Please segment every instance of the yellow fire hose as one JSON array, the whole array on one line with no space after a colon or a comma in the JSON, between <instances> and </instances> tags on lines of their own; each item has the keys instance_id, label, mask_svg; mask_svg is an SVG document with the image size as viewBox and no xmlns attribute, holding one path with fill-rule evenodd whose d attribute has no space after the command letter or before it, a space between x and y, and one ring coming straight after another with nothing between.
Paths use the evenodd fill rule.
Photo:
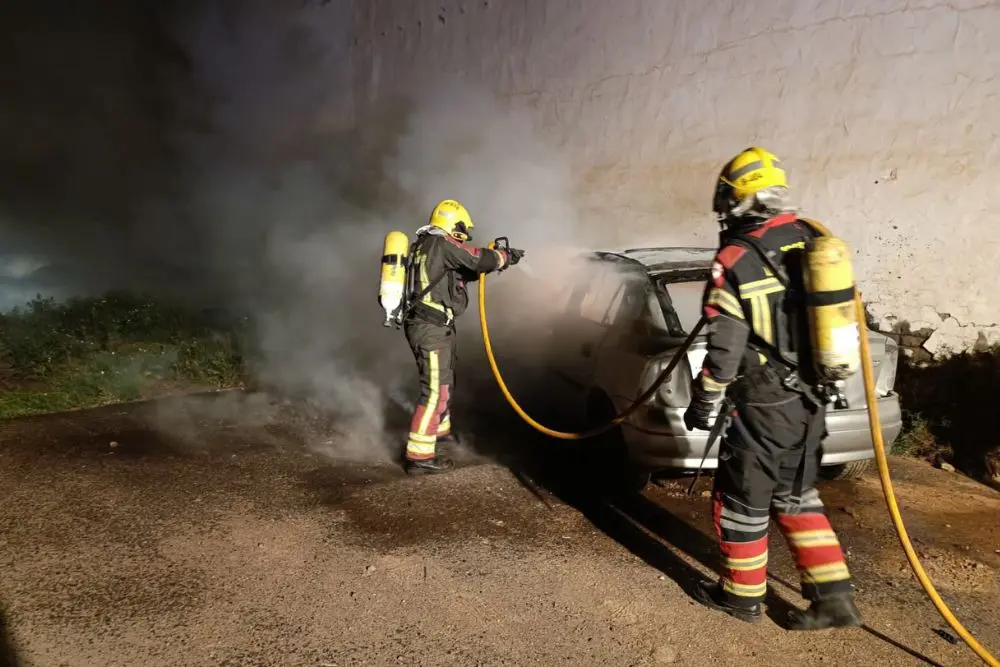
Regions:
<instances>
[{"instance_id":1,"label":"yellow fire hose","mask_svg":"<svg viewBox=\"0 0 1000 667\"><path fill-rule=\"evenodd\" d=\"M860 291L856 291L854 299L859 328L862 369L869 422L882 489L893 524L909 563L920 584L940 614L948 624L989 667L1000 667L1000 663L958 620L937 592L931 580L924 570L912 545L902 519L892 486L878 412L870 350L867 336L866 315ZM545 427L525 412L513 397L502 377L495 358L489 334L486 313L485 288L486 274L480 274L478 290L480 323L486 356L497 384L510 406L525 422L540 432L554 438L566 440L581 440L596 436L620 424L653 396L658 388L670 375L705 324L704 319L700 319L673 358L648 389L621 413L604 425L583 432L564 432ZM821 235L828 236L831 232L816 220L802 219Z\"/></svg>"},{"instance_id":2,"label":"yellow fire hose","mask_svg":"<svg viewBox=\"0 0 1000 667\"><path fill-rule=\"evenodd\" d=\"M637 398L629 407L605 424L585 431L577 432L565 432L552 429L541 424L526 413L513 397L499 371L493 351L486 318L484 277L481 273L479 289L479 312L481 329L488 360L496 381L509 404L524 421L540 432L553 438L567 440L581 440L597 436L622 423L634 412L651 399L660 386L667 380L683 357L683 353L678 353L652 383L650 387ZM682 345L681 352L688 348L705 324L703 319L696 324Z\"/></svg>"}]
</instances>

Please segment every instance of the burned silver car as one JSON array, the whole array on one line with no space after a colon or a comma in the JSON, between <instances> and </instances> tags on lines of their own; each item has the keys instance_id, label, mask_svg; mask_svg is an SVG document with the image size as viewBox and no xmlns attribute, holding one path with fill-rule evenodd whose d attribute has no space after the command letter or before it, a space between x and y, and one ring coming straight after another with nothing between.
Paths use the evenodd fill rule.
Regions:
<instances>
[{"instance_id":1,"label":"burned silver car","mask_svg":"<svg viewBox=\"0 0 1000 667\"><path fill-rule=\"evenodd\" d=\"M701 316L701 300L715 250L710 248L637 248L618 252L594 251L581 258L586 268L578 272L575 285L565 293L550 358L559 376L570 383L581 410L592 424L620 413L648 388L673 357ZM690 400L690 381L699 371L706 352L704 336L699 336L669 379L660 387L655 397L623 423L615 437L623 439L635 485L643 487L652 473L666 469L693 470L701 463L708 440L708 432L687 430L682 416ZM858 478L872 465L874 454L862 378L860 371L846 383L840 405L830 406L827 417L828 437L824 440L821 474L826 478ZM878 409L887 448L895 441L902 427L899 397L893 390L899 352L894 340L875 331L868 335L877 384ZM705 470L717 468L718 441L703 462Z\"/></svg>"}]
</instances>

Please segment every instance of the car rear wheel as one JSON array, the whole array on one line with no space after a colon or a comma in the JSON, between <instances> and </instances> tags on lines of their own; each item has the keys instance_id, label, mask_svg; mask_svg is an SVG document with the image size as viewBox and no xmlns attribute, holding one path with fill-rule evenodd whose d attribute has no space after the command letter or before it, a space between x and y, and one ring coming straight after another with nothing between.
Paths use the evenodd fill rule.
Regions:
<instances>
[{"instance_id":1,"label":"car rear wheel","mask_svg":"<svg viewBox=\"0 0 1000 667\"><path fill-rule=\"evenodd\" d=\"M648 484L651 478L651 472L640 465L629 457L621 426L617 426L592 439L595 449L591 451L596 455L599 473L601 477L600 486L606 490L623 493L640 493ZM617 415L614 404L603 392L595 391L588 396L586 407L587 416L586 421L588 429L606 424Z\"/></svg>"},{"instance_id":2,"label":"car rear wheel","mask_svg":"<svg viewBox=\"0 0 1000 667\"><path fill-rule=\"evenodd\" d=\"M864 476L872 467L873 459L864 459L835 465L821 467L820 474L823 479L830 480L857 480Z\"/></svg>"},{"instance_id":3,"label":"car rear wheel","mask_svg":"<svg viewBox=\"0 0 1000 667\"><path fill-rule=\"evenodd\" d=\"M632 462L626 462L624 469L620 471L618 479L619 484L618 488L622 491L628 493L641 493L649 483L651 479L651 472Z\"/></svg>"}]
</instances>

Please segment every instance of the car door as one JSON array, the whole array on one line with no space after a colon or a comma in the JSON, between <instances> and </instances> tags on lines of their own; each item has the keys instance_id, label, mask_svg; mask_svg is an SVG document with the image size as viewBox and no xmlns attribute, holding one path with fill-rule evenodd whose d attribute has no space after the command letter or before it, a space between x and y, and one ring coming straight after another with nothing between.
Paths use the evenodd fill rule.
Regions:
<instances>
[{"instance_id":1,"label":"car door","mask_svg":"<svg viewBox=\"0 0 1000 667\"><path fill-rule=\"evenodd\" d=\"M650 355L647 346L642 345L645 341L645 335L639 326L641 317L648 306L650 283L644 270L630 267L627 271L617 272L615 290L610 300L604 325L606 330L597 352L590 384L600 389L614 400L619 410L631 403L645 387L640 386L642 376Z\"/></svg>"},{"instance_id":2,"label":"car door","mask_svg":"<svg viewBox=\"0 0 1000 667\"><path fill-rule=\"evenodd\" d=\"M551 349L553 362L562 377L578 387L587 387L594 372L595 355L609 329L610 310L617 286L613 269L608 261L596 258L586 260L586 264L561 316L555 327Z\"/></svg>"}]
</instances>

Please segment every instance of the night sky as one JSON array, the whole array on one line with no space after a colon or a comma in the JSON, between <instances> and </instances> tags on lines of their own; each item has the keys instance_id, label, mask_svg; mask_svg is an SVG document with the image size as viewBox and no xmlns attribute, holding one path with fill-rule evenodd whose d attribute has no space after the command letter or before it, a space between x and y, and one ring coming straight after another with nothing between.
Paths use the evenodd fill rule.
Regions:
<instances>
[{"instance_id":1,"label":"night sky","mask_svg":"<svg viewBox=\"0 0 1000 667\"><path fill-rule=\"evenodd\" d=\"M240 15L220 8L229 3L125 0L42 3L23 0L5 3L0 18L0 147L0 309L9 307L40 292L61 295L120 287L169 289L200 300L233 302L250 294L258 300L260 285L280 282L284 269L274 257L317 231L359 223L366 190L385 192L377 169L387 148L378 143L379 128L372 124L349 135L330 131L317 123L341 94L322 70L336 67L345 45L333 43L320 27L310 32L295 24L307 12L330 12L321 3L274 11L278 3L240 2Z\"/></svg>"},{"instance_id":2,"label":"night sky","mask_svg":"<svg viewBox=\"0 0 1000 667\"><path fill-rule=\"evenodd\" d=\"M163 280L182 258L167 245L166 230L152 223L157 203L169 199L180 172L175 137L198 128L193 108L181 103L181 88L192 88L192 63L167 32L167 11L180 11L169 3L83 1L79 2L6 2L0 20L0 89L4 92L0 115L0 251L3 280L2 307L32 295L32 290L85 291L95 288ZM186 245L197 253L197 239L188 238ZM177 220L175 231L184 232L186 222Z\"/></svg>"}]
</instances>

